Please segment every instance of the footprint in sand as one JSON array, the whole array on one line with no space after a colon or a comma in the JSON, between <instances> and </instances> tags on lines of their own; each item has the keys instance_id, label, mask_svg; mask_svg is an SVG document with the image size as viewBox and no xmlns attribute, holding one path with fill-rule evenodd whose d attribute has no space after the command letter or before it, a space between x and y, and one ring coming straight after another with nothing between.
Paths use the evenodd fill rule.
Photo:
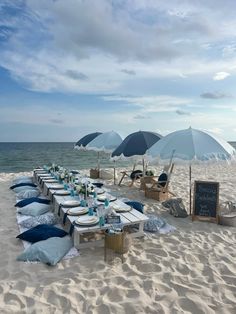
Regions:
<instances>
[{"instance_id":1,"label":"footprint in sand","mask_svg":"<svg viewBox=\"0 0 236 314\"><path fill-rule=\"evenodd\" d=\"M4 301L6 304L11 306L17 309L22 309L26 306L25 305L20 298L20 297L15 294L11 293L10 294L9 292L4 295Z\"/></svg>"}]
</instances>

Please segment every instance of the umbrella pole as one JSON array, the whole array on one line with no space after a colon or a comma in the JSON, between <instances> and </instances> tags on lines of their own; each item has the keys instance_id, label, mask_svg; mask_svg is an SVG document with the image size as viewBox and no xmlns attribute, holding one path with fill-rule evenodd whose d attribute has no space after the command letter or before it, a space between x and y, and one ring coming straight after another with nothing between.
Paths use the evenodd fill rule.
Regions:
<instances>
[{"instance_id":1,"label":"umbrella pole","mask_svg":"<svg viewBox=\"0 0 236 314\"><path fill-rule=\"evenodd\" d=\"M190 191L189 200L190 204L189 202L190 216L192 213L192 204L191 206L192 199L191 194L192 196L191 180L191 164L189 167L189 187Z\"/></svg>"},{"instance_id":2,"label":"umbrella pole","mask_svg":"<svg viewBox=\"0 0 236 314\"><path fill-rule=\"evenodd\" d=\"M143 178L145 175L145 162L143 157L142 161L143 165Z\"/></svg>"},{"instance_id":3,"label":"umbrella pole","mask_svg":"<svg viewBox=\"0 0 236 314\"><path fill-rule=\"evenodd\" d=\"M115 161L114 162L114 185L116 185L116 174Z\"/></svg>"},{"instance_id":4,"label":"umbrella pole","mask_svg":"<svg viewBox=\"0 0 236 314\"><path fill-rule=\"evenodd\" d=\"M100 160L99 151L97 157L98 158L97 161L97 168L99 172L100 170Z\"/></svg>"}]
</instances>

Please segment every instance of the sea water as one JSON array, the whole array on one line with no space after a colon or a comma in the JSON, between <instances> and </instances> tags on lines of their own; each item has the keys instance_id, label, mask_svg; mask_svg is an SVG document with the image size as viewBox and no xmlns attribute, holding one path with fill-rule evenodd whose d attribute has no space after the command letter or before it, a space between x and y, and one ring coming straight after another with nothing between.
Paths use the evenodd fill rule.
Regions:
<instances>
[{"instance_id":1,"label":"sea water","mask_svg":"<svg viewBox=\"0 0 236 314\"><path fill-rule=\"evenodd\" d=\"M57 142L51 143L48 142L44 143L16 143L10 142L12 143L0 143L0 172L13 172L30 171L37 166L49 165L53 163L58 164L70 169L87 169L96 167L97 163L97 153L92 151L83 151L74 149L74 143L63 142L61 143ZM100 153L100 165L104 168L110 168L114 167L114 162L110 161L110 155L105 153ZM119 161L115 163L115 167L128 167L132 165L131 161ZM236 142L230 142L231 145L236 148Z\"/></svg>"},{"instance_id":2,"label":"sea water","mask_svg":"<svg viewBox=\"0 0 236 314\"><path fill-rule=\"evenodd\" d=\"M39 142L41 143L16 143L10 142L12 143L0 143L0 172L13 172L30 171L37 166L48 165L54 163L70 169L84 169L95 168L97 165L97 152L89 151L83 151L74 149L74 143L62 142L63 143L55 142L51 143L47 142L45 143ZM100 165L104 168L110 168L114 167L114 161L110 161L110 155L105 153L100 153ZM129 161L125 161L121 162L115 162L115 167L125 167L131 165Z\"/></svg>"}]
</instances>

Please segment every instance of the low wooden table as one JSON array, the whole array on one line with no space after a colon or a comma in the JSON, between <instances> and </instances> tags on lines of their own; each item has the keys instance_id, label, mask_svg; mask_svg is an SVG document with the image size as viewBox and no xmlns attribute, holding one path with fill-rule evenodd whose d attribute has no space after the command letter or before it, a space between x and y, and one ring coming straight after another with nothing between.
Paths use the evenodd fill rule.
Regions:
<instances>
[{"instance_id":1,"label":"low wooden table","mask_svg":"<svg viewBox=\"0 0 236 314\"><path fill-rule=\"evenodd\" d=\"M104 240L89 241L82 244L82 236L87 233L94 233L103 231L112 227L112 224L106 224L100 228L99 224L93 226L87 227L81 227L77 225L74 225L74 221L77 220L78 216L67 215L66 220L72 225L73 223L74 227L73 238L75 247L79 249L79 248L95 246L104 246ZM117 213L121 219L121 224L124 226L131 226L138 225L138 229L137 229L129 235L132 237L139 237L144 235L143 228L144 224L148 219L148 217L135 209L131 209L130 211ZM48 196L53 200L52 205L54 212L56 215L60 209L61 213L60 217L63 219L64 216L67 212L68 208L62 207L60 204L67 200L74 200L75 198L68 196L61 196L53 194L57 190L49 189L51 183L45 182L43 190L44 195ZM117 199L117 203L122 201L118 200ZM115 203L116 201L111 203Z\"/></svg>"}]
</instances>

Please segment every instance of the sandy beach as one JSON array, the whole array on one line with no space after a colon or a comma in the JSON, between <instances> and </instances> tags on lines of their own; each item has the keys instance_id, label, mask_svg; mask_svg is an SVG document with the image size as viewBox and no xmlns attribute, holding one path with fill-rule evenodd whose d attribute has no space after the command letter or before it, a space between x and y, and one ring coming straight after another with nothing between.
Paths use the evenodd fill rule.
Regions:
<instances>
[{"instance_id":1,"label":"sandy beach","mask_svg":"<svg viewBox=\"0 0 236 314\"><path fill-rule=\"evenodd\" d=\"M0 233L1 256L0 261L0 313L7 313L119 313L194 313L198 314L213 313L236 313L236 228L224 226L206 222L192 222L190 218L175 218L158 202L144 197L144 193L135 186L129 189L126 184L120 187L112 185L112 180L105 182L116 195L134 200L139 200L145 204L145 213L154 213L165 218L168 223L176 227L175 231L168 234L146 233L144 237L135 239L132 244L123 264L118 257L111 265L104 262L104 253L102 248L80 250L80 256L59 262L54 268L40 263L31 263L17 262L16 258L23 250L23 243L15 237L20 233L16 222L15 207L15 194L8 189L13 179L26 173L9 174L1 173L0 178L1 220ZM236 164L229 166L218 164L207 167L193 166L192 170L193 180L212 180L220 183L220 205L225 201L236 201ZM188 168L183 166L176 166L172 175L170 188L177 196L183 198L186 209L189 205ZM160 168L155 168L156 173L160 172Z\"/></svg>"}]
</instances>

